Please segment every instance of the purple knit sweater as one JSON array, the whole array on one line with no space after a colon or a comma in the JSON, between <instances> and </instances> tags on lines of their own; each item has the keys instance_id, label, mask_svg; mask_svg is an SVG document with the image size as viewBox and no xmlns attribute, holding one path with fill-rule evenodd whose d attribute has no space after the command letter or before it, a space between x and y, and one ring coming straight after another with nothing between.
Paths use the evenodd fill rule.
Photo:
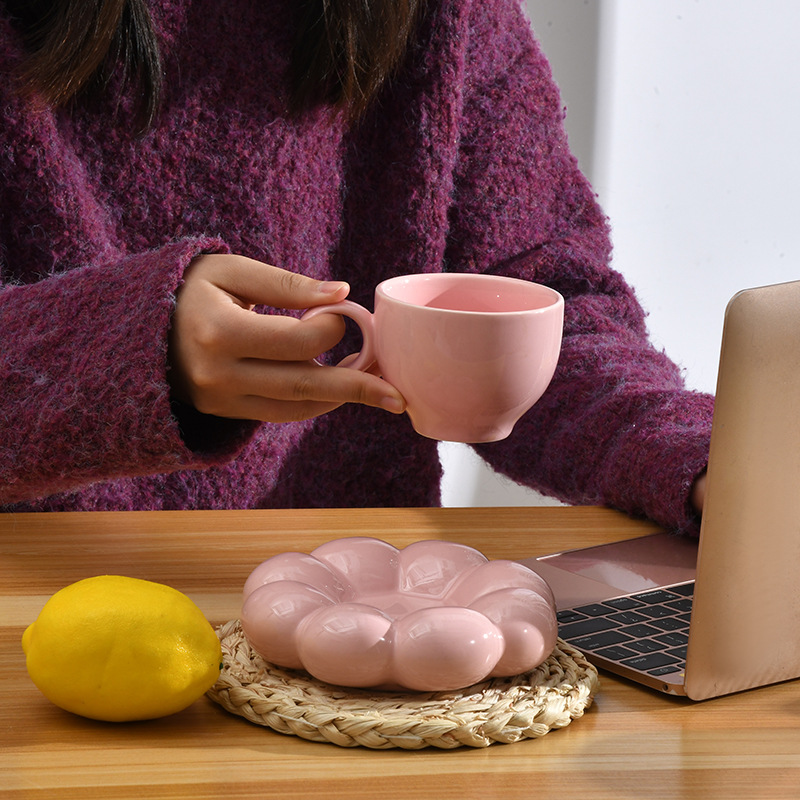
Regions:
<instances>
[{"instance_id":1,"label":"purple knit sweater","mask_svg":"<svg viewBox=\"0 0 800 800\"><path fill-rule=\"evenodd\" d=\"M322 110L291 120L284 114L292 4L286 0L152 0L167 76L163 113L143 139L131 134L130 102L108 99L57 113L12 94L9 77L20 57L19 38L0 9L0 508L7 510L136 509L437 505L440 470L435 443L415 435L407 419L355 404L302 423L260 424L214 418L171 404L166 377L167 335L176 292L189 261L201 252L235 252L318 278L348 280L355 300L369 305L375 284L394 274L429 271L484 271L527 278L551 285L567 297L565 337L557 375L544 397L504 441L477 450L501 473L572 503L606 503L680 529L692 525L687 499L690 484L706 463L713 399L685 390L678 368L648 343L642 310L624 280L610 268L607 223L567 147L559 95L517 0L430 0L427 22L400 75L365 121L354 127ZM357 341L345 341L333 358L358 348Z\"/></svg>"}]
</instances>

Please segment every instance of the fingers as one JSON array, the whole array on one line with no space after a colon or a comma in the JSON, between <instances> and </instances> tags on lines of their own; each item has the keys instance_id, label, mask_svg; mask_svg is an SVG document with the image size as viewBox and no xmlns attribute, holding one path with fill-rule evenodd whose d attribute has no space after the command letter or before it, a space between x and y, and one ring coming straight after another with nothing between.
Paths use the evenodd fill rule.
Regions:
<instances>
[{"instance_id":1,"label":"fingers","mask_svg":"<svg viewBox=\"0 0 800 800\"><path fill-rule=\"evenodd\" d=\"M192 278L203 279L225 291L241 305L266 305L278 308L300 309L338 302L344 299L349 292L348 284L341 281L323 282L242 256L225 254L208 254L197 258L186 272L192 271Z\"/></svg>"},{"instance_id":2,"label":"fingers","mask_svg":"<svg viewBox=\"0 0 800 800\"><path fill-rule=\"evenodd\" d=\"M405 411L405 400L395 388L374 374L341 367L324 367L312 360L341 341L345 324L339 315L327 314L304 320L278 314L255 314L251 309L256 303L281 308L304 308L341 301L350 290L345 282L326 284L238 256L211 255L198 258L188 269L178 294L170 332L168 377L175 397L195 406L199 411L217 416L277 422L304 419L324 413L346 402L360 403L398 413Z\"/></svg>"},{"instance_id":3,"label":"fingers","mask_svg":"<svg viewBox=\"0 0 800 800\"><path fill-rule=\"evenodd\" d=\"M302 321L292 317L275 314L258 314L231 304L218 308L215 312L196 316L192 324L193 336L206 353L236 353L236 357L283 361L305 361L310 360L331 349L341 340L345 330L344 322L340 316L333 314L324 314L309 320Z\"/></svg>"},{"instance_id":4,"label":"fingers","mask_svg":"<svg viewBox=\"0 0 800 800\"><path fill-rule=\"evenodd\" d=\"M342 367L326 367L315 363L273 362L267 364L257 359L245 359L226 372L215 371L206 382L200 376L196 383L195 405L201 412L216 415L276 422L301 420L327 412L347 402L359 403L399 414L405 410L405 400L395 388L375 375Z\"/></svg>"},{"instance_id":5,"label":"fingers","mask_svg":"<svg viewBox=\"0 0 800 800\"><path fill-rule=\"evenodd\" d=\"M342 318L337 315L323 315L301 322L291 316L251 314L250 310L254 304L297 309L339 302L350 290L345 282L321 282L240 256L222 255L205 255L196 260L187 271L184 285L181 290L182 300L192 302L197 310L202 304L205 314L194 313L188 322L193 336L206 351L235 352L241 357L296 361L313 359L339 342L345 330ZM220 304L220 291L230 302ZM176 316L184 310L182 302L176 312Z\"/></svg>"},{"instance_id":6,"label":"fingers","mask_svg":"<svg viewBox=\"0 0 800 800\"><path fill-rule=\"evenodd\" d=\"M695 481L692 487L691 494L691 503L694 510L701 514L702 514L704 506L707 480L707 473L704 471Z\"/></svg>"}]
</instances>

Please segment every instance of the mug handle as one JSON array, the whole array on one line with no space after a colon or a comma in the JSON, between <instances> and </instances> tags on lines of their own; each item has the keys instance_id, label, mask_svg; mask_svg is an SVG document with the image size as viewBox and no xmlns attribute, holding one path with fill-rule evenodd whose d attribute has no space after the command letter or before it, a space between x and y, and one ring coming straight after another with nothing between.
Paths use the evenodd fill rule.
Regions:
<instances>
[{"instance_id":1,"label":"mug handle","mask_svg":"<svg viewBox=\"0 0 800 800\"><path fill-rule=\"evenodd\" d=\"M376 353L374 341L374 319L372 314L362 306L347 299L338 303L313 307L304 312L300 320L309 319L327 313L342 315L352 319L360 328L363 339L362 349L353 360L346 364L342 362L339 366L365 371L376 361Z\"/></svg>"}]
</instances>

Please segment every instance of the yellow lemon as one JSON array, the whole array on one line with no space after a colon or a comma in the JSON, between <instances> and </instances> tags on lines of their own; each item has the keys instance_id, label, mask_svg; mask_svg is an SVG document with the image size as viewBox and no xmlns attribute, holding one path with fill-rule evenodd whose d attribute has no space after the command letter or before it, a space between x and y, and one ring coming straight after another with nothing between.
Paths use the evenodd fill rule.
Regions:
<instances>
[{"instance_id":1,"label":"yellow lemon","mask_svg":"<svg viewBox=\"0 0 800 800\"><path fill-rule=\"evenodd\" d=\"M115 721L150 719L179 712L203 695L219 678L221 651L219 639L199 608L184 594L166 585L123 576L97 576L69 585L52 596L21 638L29 673L34 683L51 702L66 710L93 719Z\"/></svg>"}]
</instances>

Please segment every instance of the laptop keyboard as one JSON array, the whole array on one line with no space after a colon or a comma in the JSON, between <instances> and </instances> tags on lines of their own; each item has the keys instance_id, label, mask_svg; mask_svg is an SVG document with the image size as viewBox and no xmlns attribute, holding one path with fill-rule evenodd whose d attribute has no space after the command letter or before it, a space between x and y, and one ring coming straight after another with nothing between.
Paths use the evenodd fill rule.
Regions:
<instances>
[{"instance_id":1,"label":"laptop keyboard","mask_svg":"<svg viewBox=\"0 0 800 800\"><path fill-rule=\"evenodd\" d=\"M654 676L661 676L684 671L694 585L694 581L638 593L559 611L557 615L561 638L588 656L595 655Z\"/></svg>"}]
</instances>

